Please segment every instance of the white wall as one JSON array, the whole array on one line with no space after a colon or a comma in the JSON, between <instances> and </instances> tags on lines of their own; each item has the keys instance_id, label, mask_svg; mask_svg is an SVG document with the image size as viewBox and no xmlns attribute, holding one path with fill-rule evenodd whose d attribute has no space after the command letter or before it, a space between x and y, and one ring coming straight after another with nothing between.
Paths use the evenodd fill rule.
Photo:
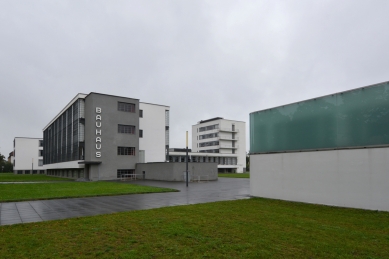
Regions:
<instances>
[{"instance_id":1,"label":"white wall","mask_svg":"<svg viewBox=\"0 0 389 259\"><path fill-rule=\"evenodd\" d=\"M367 209L389 211L389 148L372 148L368 149L358 149L289 153L250 155L250 190L252 196L272 198L286 200L329 205Z\"/></svg>"},{"instance_id":2,"label":"white wall","mask_svg":"<svg viewBox=\"0 0 389 259\"><path fill-rule=\"evenodd\" d=\"M165 147L165 111L171 109L167 106L144 103L139 103L140 109L143 110L143 118L139 118L139 127L143 132L143 138L139 138L139 150L144 150L145 162L163 162L166 160Z\"/></svg>"},{"instance_id":3,"label":"white wall","mask_svg":"<svg viewBox=\"0 0 389 259\"><path fill-rule=\"evenodd\" d=\"M33 163L33 170L44 170L44 166L38 166L39 160L43 160L43 156L39 156L39 150L43 150L43 147L39 147L39 140L43 140L38 138L15 138L14 157L15 162L14 171L21 170L32 170L32 161Z\"/></svg>"}]
</instances>

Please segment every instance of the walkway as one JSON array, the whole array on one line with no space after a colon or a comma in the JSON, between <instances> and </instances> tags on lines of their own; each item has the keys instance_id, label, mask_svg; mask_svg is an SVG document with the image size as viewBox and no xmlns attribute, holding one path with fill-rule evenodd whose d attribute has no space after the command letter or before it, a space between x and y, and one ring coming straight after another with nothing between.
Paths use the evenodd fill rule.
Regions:
<instances>
[{"instance_id":1,"label":"walkway","mask_svg":"<svg viewBox=\"0 0 389 259\"><path fill-rule=\"evenodd\" d=\"M249 197L249 179L229 178L219 178L219 180L210 182L200 183L189 183L189 188L186 187L184 182L139 181L133 182L122 182L122 184L133 183L143 185L171 188L180 190L181 192L141 194L97 197L46 200L34 201L0 203L0 225L6 225L62 219L78 217L99 215L127 211L149 209L172 206L212 202L229 200L244 199Z\"/></svg>"}]
</instances>

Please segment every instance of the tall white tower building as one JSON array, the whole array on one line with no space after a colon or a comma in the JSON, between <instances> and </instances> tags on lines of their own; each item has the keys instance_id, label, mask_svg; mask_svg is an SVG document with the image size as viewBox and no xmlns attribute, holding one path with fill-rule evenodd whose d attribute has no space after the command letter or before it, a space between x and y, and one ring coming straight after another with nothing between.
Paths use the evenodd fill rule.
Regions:
<instances>
[{"instance_id":1,"label":"tall white tower building","mask_svg":"<svg viewBox=\"0 0 389 259\"><path fill-rule=\"evenodd\" d=\"M209 153L217 153L221 154L219 159L224 160L219 162L219 172L234 172L241 173L245 172L246 168L246 127L245 122L224 119L220 117L216 117L208 120L203 120L192 126L192 152ZM230 154L227 156L223 157L223 154Z\"/></svg>"}]
</instances>

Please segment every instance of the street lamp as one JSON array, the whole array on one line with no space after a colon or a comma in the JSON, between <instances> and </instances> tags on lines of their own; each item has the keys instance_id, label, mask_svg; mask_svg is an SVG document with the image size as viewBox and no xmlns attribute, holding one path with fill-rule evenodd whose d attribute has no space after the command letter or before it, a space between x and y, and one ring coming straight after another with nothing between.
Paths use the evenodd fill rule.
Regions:
<instances>
[{"instance_id":1,"label":"street lamp","mask_svg":"<svg viewBox=\"0 0 389 259\"><path fill-rule=\"evenodd\" d=\"M188 131L186 131L186 187L188 187Z\"/></svg>"}]
</instances>

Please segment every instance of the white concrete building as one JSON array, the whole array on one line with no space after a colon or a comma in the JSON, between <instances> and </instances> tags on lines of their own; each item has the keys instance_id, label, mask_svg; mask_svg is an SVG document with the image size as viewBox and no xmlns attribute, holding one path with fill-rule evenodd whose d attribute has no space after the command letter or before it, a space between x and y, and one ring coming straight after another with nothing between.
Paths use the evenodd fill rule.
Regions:
<instances>
[{"instance_id":1,"label":"white concrete building","mask_svg":"<svg viewBox=\"0 0 389 259\"><path fill-rule=\"evenodd\" d=\"M220 117L210 119L201 121L192 126L192 152L207 153L202 155L207 156L208 154L217 153L217 157L223 158L223 160L218 162L218 166L219 172L233 172L242 173L246 171L246 127L245 122L224 119Z\"/></svg>"},{"instance_id":2,"label":"white concrete building","mask_svg":"<svg viewBox=\"0 0 389 259\"><path fill-rule=\"evenodd\" d=\"M44 174L43 157L43 138L34 138L16 137L14 140L14 157L13 161L14 167L14 174Z\"/></svg>"},{"instance_id":3,"label":"white concrete building","mask_svg":"<svg viewBox=\"0 0 389 259\"><path fill-rule=\"evenodd\" d=\"M165 162L167 159L167 155L169 147L169 112L170 108L169 106L139 102L139 162L143 163L154 162Z\"/></svg>"}]
</instances>

